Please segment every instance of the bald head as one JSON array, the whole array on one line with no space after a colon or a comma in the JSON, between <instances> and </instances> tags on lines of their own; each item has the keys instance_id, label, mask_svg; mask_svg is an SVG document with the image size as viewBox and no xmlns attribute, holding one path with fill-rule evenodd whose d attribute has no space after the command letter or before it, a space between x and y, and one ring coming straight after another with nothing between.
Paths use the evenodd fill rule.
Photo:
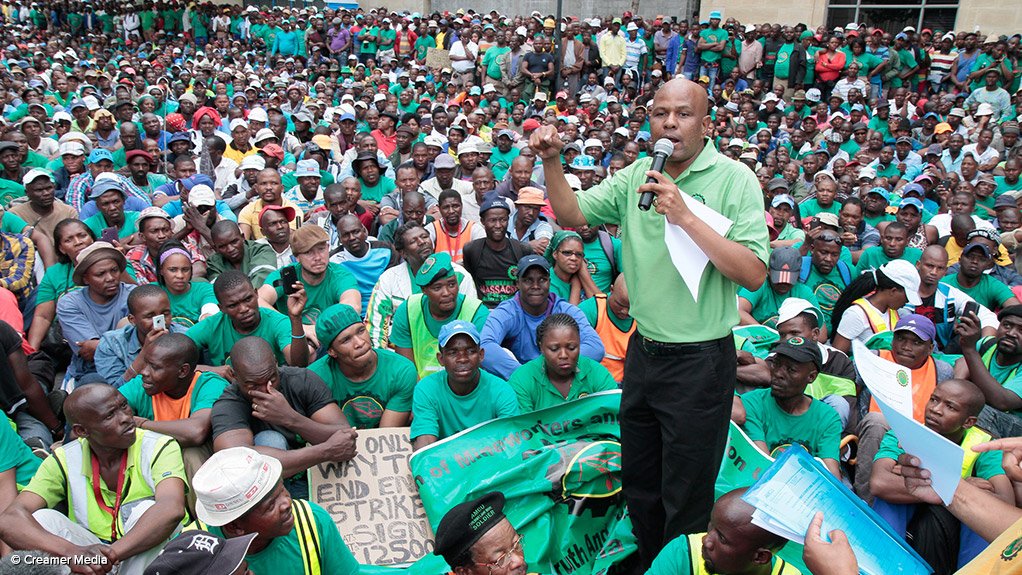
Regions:
<instances>
[{"instance_id":1,"label":"bald head","mask_svg":"<svg viewBox=\"0 0 1022 575\"><path fill-rule=\"evenodd\" d=\"M786 539L752 524L752 515L756 508L742 499L742 497L748 488L739 488L724 495L715 503L712 513L712 521L716 524L724 523L741 532L743 538L750 546L774 550L778 549L786 543Z\"/></svg>"},{"instance_id":2,"label":"bald head","mask_svg":"<svg viewBox=\"0 0 1022 575\"><path fill-rule=\"evenodd\" d=\"M109 385L95 384L78 387L69 395L64 404L64 411L69 423L82 425L86 427L90 426L106 408L110 402L118 400L121 396L117 389Z\"/></svg>"},{"instance_id":3,"label":"bald head","mask_svg":"<svg viewBox=\"0 0 1022 575\"><path fill-rule=\"evenodd\" d=\"M153 353L159 353L161 357L172 359L181 364L187 364L193 371L199 360L199 351L193 340L189 337L181 333L168 333L158 338L151 343Z\"/></svg>"},{"instance_id":4,"label":"bald head","mask_svg":"<svg viewBox=\"0 0 1022 575\"><path fill-rule=\"evenodd\" d=\"M708 114L708 96L706 90L696 83L681 77L677 77L667 82L659 88L654 96L651 106L651 111L658 106L674 106L680 101L689 102L693 107L694 116L701 119Z\"/></svg>"},{"instance_id":5,"label":"bald head","mask_svg":"<svg viewBox=\"0 0 1022 575\"><path fill-rule=\"evenodd\" d=\"M949 257L945 248L937 243L926 247L923 251L921 259L926 259L938 263L947 264Z\"/></svg>"},{"instance_id":6,"label":"bald head","mask_svg":"<svg viewBox=\"0 0 1022 575\"><path fill-rule=\"evenodd\" d=\"M981 390L975 384L970 381L961 379L950 379L942 382L937 385L938 389L947 394L952 394L956 400L962 407L963 411L970 416L974 417L978 416L985 404L985 397Z\"/></svg>"}]
</instances>

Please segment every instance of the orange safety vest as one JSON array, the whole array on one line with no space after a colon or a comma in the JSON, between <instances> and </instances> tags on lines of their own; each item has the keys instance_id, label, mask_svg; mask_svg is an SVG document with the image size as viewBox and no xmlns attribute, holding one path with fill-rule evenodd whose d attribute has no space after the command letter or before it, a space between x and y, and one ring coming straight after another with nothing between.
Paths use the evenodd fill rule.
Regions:
<instances>
[{"instance_id":1,"label":"orange safety vest","mask_svg":"<svg viewBox=\"0 0 1022 575\"><path fill-rule=\"evenodd\" d=\"M937 375L935 362L933 358L929 357L922 367L911 370L911 378L913 410L913 419L920 423L925 423L925 411L931 395L937 384ZM879 357L888 361L895 362L892 351L886 350L879 350ZM880 409L875 400L871 398L870 412L880 413Z\"/></svg>"},{"instance_id":2,"label":"orange safety vest","mask_svg":"<svg viewBox=\"0 0 1022 575\"><path fill-rule=\"evenodd\" d=\"M607 306L607 294L602 294L595 294L597 310L597 321L594 329L605 346L605 354L601 363L611 374L615 380L620 383L623 379L624 361L627 351L629 339L636 329L636 325L633 319L631 328L626 332L622 332L608 316L610 312Z\"/></svg>"},{"instance_id":3,"label":"orange safety vest","mask_svg":"<svg viewBox=\"0 0 1022 575\"><path fill-rule=\"evenodd\" d=\"M899 315L895 309L889 309L886 315L879 313L877 309L864 298L859 298L851 304L860 308L866 316L869 322L871 330L876 334L888 331L892 331L897 323Z\"/></svg>"},{"instance_id":4,"label":"orange safety vest","mask_svg":"<svg viewBox=\"0 0 1022 575\"><path fill-rule=\"evenodd\" d=\"M434 228L436 240L435 245L435 252L437 253L445 251L450 254L453 262L457 263L461 263L463 259L463 249L466 244L471 241L471 234L472 228L475 222L468 221L466 227L458 235L453 237L443 228L442 224L439 220L435 220L431 224Z\"/></svg>"}]
</instances>

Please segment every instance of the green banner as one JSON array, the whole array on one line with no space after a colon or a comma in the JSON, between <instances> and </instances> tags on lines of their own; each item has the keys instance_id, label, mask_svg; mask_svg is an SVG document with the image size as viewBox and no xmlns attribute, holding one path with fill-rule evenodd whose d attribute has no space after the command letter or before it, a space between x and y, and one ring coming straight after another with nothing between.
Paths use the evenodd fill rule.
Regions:
<instances>
[{"instance_id":1,"label":"green banner","mask_svg":"<svg viewBox=\"0 0 1022 575\"><path fill-rule=\"evenodd\" d=\"M621 454L619 422L620 390L590 395L552 408L483 423L414 453L409 463L426 513L433 528L453 505L492 491L501 491L506 497L505 514L523 537L523 546L529 572L556 575L601 575L636 549L621 490ZM418 562L410 571L417 572Z\"/></svg>"},{"instance_id":2,"label":"green banner","mask_svg":"<svg viewBox=\"0 0 1022 575\"><path fill-rule=\"evenodd\" d=\"M722 462L715 486L715 493L717 498L737 488L751 486L757 481L762 473L772 464L774 460L757 448L740 427L732 421L730 425L728 444Z\"/></svg>"}]
</instances>

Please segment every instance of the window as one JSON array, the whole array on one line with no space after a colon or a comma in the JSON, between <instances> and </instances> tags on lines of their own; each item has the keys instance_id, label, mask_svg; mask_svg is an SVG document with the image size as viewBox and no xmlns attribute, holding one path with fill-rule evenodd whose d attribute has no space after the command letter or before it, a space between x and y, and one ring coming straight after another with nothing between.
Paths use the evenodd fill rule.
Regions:
<instances>
[{"instance_id":1,"label":"window","mask_svg":"<svg viewBox=\"0 0 1022 575\"><path fill-rule=\"evenodd\" d=\"M828 0L827 29L844 26L850 22L857 22L876 27L893 34L899 32L906 26L912 26L918 30L925 28L949 30L954 29L958 8L959 0Z\"/></svg>"}]
</instances>

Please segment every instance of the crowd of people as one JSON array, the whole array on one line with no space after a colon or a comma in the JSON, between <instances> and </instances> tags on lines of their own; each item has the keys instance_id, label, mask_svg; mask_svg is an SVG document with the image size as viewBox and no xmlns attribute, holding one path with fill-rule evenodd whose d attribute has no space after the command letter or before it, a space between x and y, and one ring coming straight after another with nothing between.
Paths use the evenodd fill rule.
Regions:
<instances>
[{"instance_id":1,"label":"crowd of people","mask_svg":"<svg viewBox=\"0 0 1022 575\"><path fill-rule=\"evenodd\" d=\"M483 422L554 406L600 391L621 389L622 485L640 550L622 573L798 573L776 555L786 541L752 524L752 509L737 490L713 502L714 485L731 420L767 455L799 443L864 500L939 573L1015 573L1022 514L1022 175L1020 38L936 29L883 30L860 22L836 28L744 23L711 11L704 20L632 14L579 18L458 11L435 13L196 4L4 0L0 5L0 404L10 420L0 435L0 573L162 574L353 575L360 569L325 510L310 500L306 469L356 456L357 429L406 426L417 450ZM916 458L903 450L851 361L854 341L910 371L914 419L966 450L961 485L945 507ZM504 495L493 492L457 506L436 527L436 551L458 575L524 574L528 550L504 514ZM805 563L814 575L858 573L854 554L841 532L821 537L819 516L806 537ZM669 235L686 234L710 265L687 286ZM731 226L714 229L691 208L693 201L725 215ZM649 171L658 140L673 146L662 173ZM654 193L653 210L636 207L641 192Z\"/></svg>"}]
</instances>

